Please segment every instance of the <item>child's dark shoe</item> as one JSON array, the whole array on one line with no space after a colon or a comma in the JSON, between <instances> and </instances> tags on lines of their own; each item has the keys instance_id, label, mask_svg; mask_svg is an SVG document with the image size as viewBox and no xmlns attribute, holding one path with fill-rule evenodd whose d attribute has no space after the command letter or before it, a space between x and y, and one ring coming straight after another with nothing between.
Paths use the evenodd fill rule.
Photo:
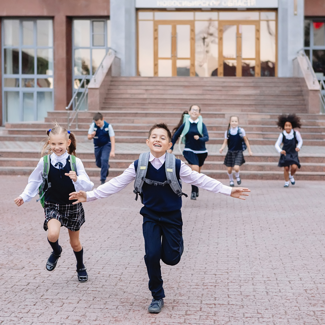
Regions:
<instances>
[{"instance_id":1,"label":"child's dark shoe","mask_svg":"<svg viewBox=\"0 0 325 325\"><path fill-rule=\"evenodd\" d=\"M290 185L289 181L287 182L285 182L284 186L285 188L289 187L289 183Z\"/></svg>"},{"instance_id":2,"label":"child's dark shoe","mask_svg":"<svg viewBox=\"0 0 325 325\"><path fill-rule=\"evenodd\" d=\"M230 181L230 182L229 186L232 187L234 187L234 181Z\"/></svg>"},{"instance_id":3,"label":"child's dark shoe","mask_svg":"<svg viewBox=\"0 0 325 325\"><path fill-rule=\"evenodd\" d=\"M157 314L161 312L162 307L164 306L164 302L163 299L155 300L154 298L148 308L148 312L150 313L154 313Z\"/></svg>"},{"instance_id":4,"label":"child's dark shoe","mask_svg":"<svg viewBox=\"0 0 325 325\"><path fill-rule=\"evenodd\" d=\"M196 192L192 192L191 195L191 200L196 200L196 196L197 196Z\"/></svg>"},{"instance_id":5,"label":"child's dark shoe","mask_svg":"<svg viewBox=\"0 0 325 325\"><path fill-rule=\"evenodd\" d=\"M241 185L241 178L239 176L236 180L238 185Z\"/></svg>"},{"instance_id":6,"label":"child's dark shoe","mask_svg":"<svg viewBox=\"0 0 325 325\"><path fill-rule=\"evenodd\" d=\"M75 270L77 271L78 281L80 282L84 282L88 281L88 275L85 267Z\"/></svg>"},{"instance_id":7,"label":"child's dark shoe","mask_svg":"<svg viewBox=\"0 0 325 325\"><path fill-rule=\"evenodd\" d=\"M101 180L101 185L105 184L105 180Z\"/></svg>"},{"instance_id":8,"label":"child's dark shoe","mask_svg":"<svg viewBox=\"0 0 325 325\"><path fill-rule=\"evenodd\" d=\"M295 185L295 181L294 177L290 176L292 177L289 178L292 185Z\"/></svg>"},{"instance_id":9,"label":"child's dark shoe","mask_svg":"<svg viewBox=\"0 0 325 325\"><path fill-rule=\"evenodd\" d=\"M58 255L56 255L53 251L47 261L46 265L46 269L49 271L53 271L56 267L58 261L61 256L62 252L62 247L61 249L61 253Z\"/></svg>"}]
</instances>

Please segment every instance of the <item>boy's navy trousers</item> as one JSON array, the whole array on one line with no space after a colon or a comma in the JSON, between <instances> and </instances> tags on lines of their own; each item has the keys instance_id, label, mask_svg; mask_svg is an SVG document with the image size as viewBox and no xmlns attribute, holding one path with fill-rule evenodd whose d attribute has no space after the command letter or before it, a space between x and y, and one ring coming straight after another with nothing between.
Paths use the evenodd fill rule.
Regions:
<instances>
[{"instance_id":1,"label":"boy's navy trousers","mask_svg":"<svg viewBox=\"0 0 325 325\"><path fill-rule=\"evenodd\" d=\"M101 176L100 180L103 181L105 181L107 177L107 173L109 166L109 157L111 149L111 142L108 142L108 143L102 146L95 147L95 151L96 165L97 167L101 168Z\"/></svg>"},{"instance_id":2,"label":"boy's navy trousers","mask_svg":"<svg viewBox=\"0 0 325 325\"><path fill-rule=\"evenodd\" d=\"M165 297L163 286L163 282L161 274L160 261L161 260L168 265L175 265L179 263L183 250L182 226L183 224L180 210L169 212L156 212L144 206L139 213L143 216L143 233L145 244L145 254L144 258L146 265L149 278L149 290L151 291L153 298L158 300Z\"/></svg>"}]
</instances>

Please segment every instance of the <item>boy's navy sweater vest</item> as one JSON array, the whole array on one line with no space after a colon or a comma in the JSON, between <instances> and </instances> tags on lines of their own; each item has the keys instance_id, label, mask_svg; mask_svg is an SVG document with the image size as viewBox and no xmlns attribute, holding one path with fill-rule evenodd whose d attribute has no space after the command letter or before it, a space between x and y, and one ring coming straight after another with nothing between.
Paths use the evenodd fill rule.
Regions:
<instances>
[{"instance_id":1,"label":"boy's navy sweater vest","mask_svg":"<svg viewBox=\"0 0 325 325\"><path fill-rule=\"evenodd\" d=\"M72 180L68 177L63 174L71 172L70 160L70 156L66 160L66 165L60 170L56 168L50 164L50 168L48 178L49 183L51 183L51 187L46 191L45 196L45 201L52 203L59 204L72 204L74 201L69 200L69 195L71 192L75 192L75 188Z\"/></svg>"},{"instance_id":2,"label":"boy's navy sweater vest","mask_svg":"<svg viewBox=\"0 0 325 325\"><path fill-rule=\"evenodd\" d=\"M229 132L228 137L228 150L231 151L242 151L242 144L243 140L241 136L239 134L239 128L238 131L236 135L231 135Z\"/></svg>"},{"instance_id":3,"label":"boy's navy sweater vest","mask_svg":"<svg viewBox=\"0 0 325 325\"><path fill-rule=\"evenodd\" d=\"M202 130L203 136L201 136L199 132L197 127L197 123L190 123L190 127L188 132L185 136L185 147L194 151L206 151L206 147L205 144L209 139L207 129L204 123L203 124ZM173 150L174 144L181 134L185 126L184 122L182 125L175 133L172 140L173 146L171 149ZM195 140L194 137L196 135L200 136L200 140Z\"/></svg>"},{"instance_id":4,"label":"boy's navy sweater vest","mask_svg":"<svg viewBox=\"0 0 325 325\"><path fill-rule=\"evenodd\" d=\"M108 133L108 129L109 125L110 124L105 121L104 120L104 125L102 129L99 127L94 123L94 127L97 128L95 137L94 137L93 141L95 146L101 146L105 145L110 142L110 137Z\"/></svg>"},{"instance_id":5,"label":"boy's navy sweater vest","mask_svg":"<svg viewBox=\"0 0 325 325\"><path fill-rule=\"evenodd\" d=\"M142 188L142 203L148 208L154 211L161 212L166 212L180 210L182 206L182 198L175 194L169 185L161 186L148 185L145 181ZM155 181L164 182L167 180L165 168L165 163L157 170L149 162L147 171L146 178ZM179 175L180 171L181 161L178 159L176 159L176 173L177 179L180 179ZM138 165L138 159L134 163L135 171L137 171Z\"/></svg>"}]
</instances>

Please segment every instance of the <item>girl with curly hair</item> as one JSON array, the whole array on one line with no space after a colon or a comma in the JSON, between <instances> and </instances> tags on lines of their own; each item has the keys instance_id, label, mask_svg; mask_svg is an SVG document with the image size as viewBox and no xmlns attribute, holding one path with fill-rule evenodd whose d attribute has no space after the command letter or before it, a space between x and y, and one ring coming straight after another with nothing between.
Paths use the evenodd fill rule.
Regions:
<instances>
[{"instance_id":1,"label":"girl with curly hair","mask_svg":"<svg viewBox=\"0 0 325 325\"><path fill-rule=\"evenodd\" d=\"M275 145L276 150L281 154L280 159L278 165L280 167L284 167L284 176L285 182L284 187L289 187L289 184L295 185L294 173L296 173L297 169L301 167L298 156L298 152L299 152L302 146L303 142L302 138L299 132L293 129L301 128L300 118L294 114L290 114L288 115L282 115L278 116L277 126L283 130L280 134L277 141ZM281 149L281 144L283 144Z\"/></svg>"}]
</instances>

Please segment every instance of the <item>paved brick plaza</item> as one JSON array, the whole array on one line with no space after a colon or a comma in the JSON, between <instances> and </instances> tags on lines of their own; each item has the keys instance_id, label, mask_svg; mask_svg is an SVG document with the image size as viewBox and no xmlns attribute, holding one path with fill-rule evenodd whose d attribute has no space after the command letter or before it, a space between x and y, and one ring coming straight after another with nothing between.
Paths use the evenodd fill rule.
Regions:
<instances>
[{"instance_id":1,"label":"paved brick plaza","mask_svg":"<svg viewBox=\"0 0 325 325\"><path fill-rule=\"evenodd\" d=\"M61 239L63 254L54 273L45 271L45 264L50 252L45 233L42 228L43 214L40 204L34 201L19 208L14 205L13 200L23 189L27 182L27 177L1 176L0 255L0 324L220 324L325 324L325 257L324 184L320 182L300 182L294 187L284 190L282 181L243 181L244 185L252 189L251 197L245 202L202 191L198 201L184 200L183 212L185 251L180 264L174 267L162 266L166 292L165 307L159 315L148 315L147 309L151 296L147 288L147 276L143 259L144 252L139 211L141 204L135 201L131 186L113 197L101 201L85 204L86 222L82 229L81 236L85 251L85 261L89 274L89 282L82 284L78 283L75 270L75 258L69 245L67 231L62 228ZM185 190L189 193L189 186L185 184Z\"/></svg>"}]
</instances>

